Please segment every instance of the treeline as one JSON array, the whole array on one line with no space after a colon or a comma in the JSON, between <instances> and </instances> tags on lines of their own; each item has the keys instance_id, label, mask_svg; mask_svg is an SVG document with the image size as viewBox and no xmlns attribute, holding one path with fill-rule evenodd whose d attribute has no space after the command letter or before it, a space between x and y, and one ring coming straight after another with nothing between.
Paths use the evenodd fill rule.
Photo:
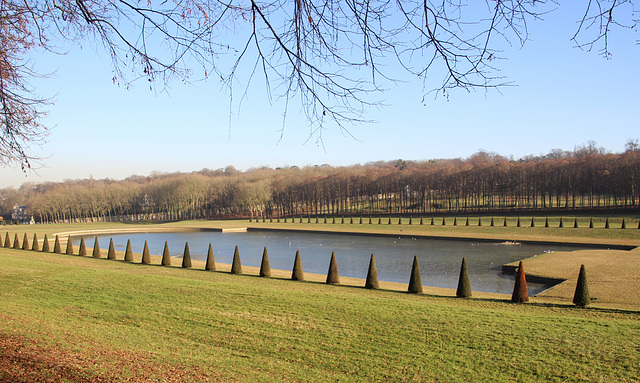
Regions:
<instances>
[{"instance_id":1,"label":"treeline","mask_svg":"<svg viewBox=\"0 0 640 383\"><path fill-rule=\"evenodd\" d=\"M26 205L37 222L111 221L118 220L170 220L231 217L281 217L305 215L429 214L465 212L619 209L640 208L640 151L637 146L617 154L609 153L590 143L571 152L555 150L546 155L515 160L482 150L466 159L379 162L343 167L319 166L251 169L245 172L238 171L232 167L216 170L205 169L194 173L154 174L147 176L133 176L121 181L88 179L55 183L25 184L19 189L0 189L1 213L7 219L14 205Z\"/></svg>"}]
</instances>

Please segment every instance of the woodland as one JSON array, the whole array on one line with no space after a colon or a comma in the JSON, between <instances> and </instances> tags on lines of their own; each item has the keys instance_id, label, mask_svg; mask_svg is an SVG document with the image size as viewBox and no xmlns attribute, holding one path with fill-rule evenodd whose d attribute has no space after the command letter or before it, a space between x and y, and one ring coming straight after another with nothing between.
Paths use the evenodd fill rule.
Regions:
<instances>
[{"instance_id":1,"label":"woodland","mask_svg":"<svg viewBox=\"0 0 640 383\"><path fill-rule=\"evenodd\" d=\"M0 214L8 221L14 206L27 206L27 212L38 223L200 219L227 218L273 218L298 216L450 214L508 212L576 211L634 209L640 208L640 151L636 140L629 140L624 153L610 153L592 141L571 151L553 150L546 155L529 156L516 160L482 150L465 159L442 159L423 161L381 161L342 167L325 165L273 168L263 167L240 171L231 166L215 170L205 169L189 173L165 173L155 172L148 176L131 176L123 180L101 179L67 180L63 182L25 183L19 188L0 189Z\"/></svg>"}]
</instances>

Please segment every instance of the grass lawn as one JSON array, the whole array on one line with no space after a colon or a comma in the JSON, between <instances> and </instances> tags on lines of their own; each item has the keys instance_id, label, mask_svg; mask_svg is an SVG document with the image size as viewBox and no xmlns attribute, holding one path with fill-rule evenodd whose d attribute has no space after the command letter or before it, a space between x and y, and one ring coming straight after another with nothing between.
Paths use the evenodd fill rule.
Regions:
<instances>
[{"instance_id":1,"label":"grass lawn","mask_svg":"<svg viewBox=\"0 0 640 383\"><path fill-rule=\"evenodd\" d=\"M534 298L530 304L515 305L493 295L459 300L444 292L426 289L427 294L415 295L397 291L392 285L373 291L347 285L331 286L316 282L323 278L309 275L307 283L287 280L291 272L275 273L273 278L258 278L255 270L247 268L248 275L230 275L224 265L219 265L219 272L207 272L195 261L193 270L160 266L157 256L149 266L120 261L0 248L0 381L80 382L87 381L239 381L244 382L305 381L321 382L454 381L639 381L640 372L640 311L632 305L603 305L599 299L588 309L575 308L562 298ZM279 224L212 221L165 224L159 226L192 227L216 227L265 226L350 231L365 231L430 235L532 240L539 238L589 243L596 240L614 244L639 244L640 231L629 229L584 229L585 235L576 235L583 229L553 228L481 227L347 224ZM101 224L6 226L6 232L32 235L35 229L39 238L58 232L91 229L119 229L146 225ZM548 274L564 268L569 255L558 253L558 259L536 259ZM593 250L615 261L622 252L635 264L638 252ZM587 267L590 287L597 292L597 266ZM531 273L535 265L527 260L525 269ZM623 287L638 292L637 283ZM560 287L550 290L559 295Z\"/></svg>"}]
</instances>

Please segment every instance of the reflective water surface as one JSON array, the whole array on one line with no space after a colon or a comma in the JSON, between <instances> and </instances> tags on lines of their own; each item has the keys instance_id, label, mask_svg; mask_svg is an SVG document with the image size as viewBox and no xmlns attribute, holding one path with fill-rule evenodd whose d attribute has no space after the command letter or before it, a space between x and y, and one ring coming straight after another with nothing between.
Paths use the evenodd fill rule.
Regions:
<instances>
[{"instance_id":1,"label":"reflective water surface","mask_svg":"<svg viewBox=\"0 0 640 383\"><path fill-rule=\"evenodd\" d=\"M466 257L473 291L494 292L511 294L515 277L502 274L501 265L551 251L572 251L580 248L560 245L513 245L452 240L366 236L313 233L259 231L238 233L204 232L119 234L98 236L100 247L106 250L111 237L117 250L124 251L128 239L131 240L133 253L142 253L145 239L152 254L161 255L166 240L172 256L181 256L188 241L192 259L205 260L209 243L212 244L216 262L231 263L235 246L239 248L242 265L259 267L264 247L268 249L271 269L292 270L296 250L300 250L304 272L327 274L331 252L336 252L339 274L346 277L366 278L370 254L375 253L379 280L393 282L408 283L414 254L418 256L422 280L425 286L456 288L462 257ZM547 285L529 283L529 291L532 296L547 288ZM85 242L88 249L93 247L94 236L85 236ZM74 241L77 247L79 238Z\"/></svg>"}]
</instances>

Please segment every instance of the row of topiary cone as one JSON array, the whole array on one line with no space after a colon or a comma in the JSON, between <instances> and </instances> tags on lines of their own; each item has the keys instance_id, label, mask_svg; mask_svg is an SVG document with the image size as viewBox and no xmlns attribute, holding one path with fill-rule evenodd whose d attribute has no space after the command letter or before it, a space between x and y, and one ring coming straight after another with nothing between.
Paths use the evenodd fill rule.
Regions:
<instances>
[{"instance_id":1,"label":"row of topiary cone","mask_svg":"<svg viewBox=\"0 0 640 383\"><path fill-rule=\"evenodd\" d=\"M520 261L517 270L511 301L517 303L523 303L529 300L528 291L523 263ZM12 247L8 231L4 243L4 247L18 249L49 252L49 240L45 233L42 249L40 251L37 234L34 234L31 249L26 232L21 246L16 232ZM574 304L583 307L587 306L590 300L584 264L582 264L573 300ZM472 293L466 260L463 256L460 272L456 296L465 298L472 297ZM419 266L417 256L414 256L408 289L410 293L422 293L423 291ZM375 255L371 254L367 275L364 287L371 289L378 289L379 285ZM340 283L335 252L332 252L326 280L326 284L336 284ZM304 281L304 275L299 249L295 255L294 263L291 280ZM264 247L259 276L264 277L271 277L271 272L267 248ZM238 248L236 245L230 272L234 274L242 274L242 267ZM209 244L205 270L210 271L216 271L215 262L211 243ZM186 242L182 260L182 268L192 268L189 246ZM171 259L167 241L165 241L161 264L165 266L171 266ZM150 256L147 241L145 241L141 260L141 264L150 264ZM133 254L130 241L128 239L124 256L124 261L133 262ZM94 241L92 256L96 258L102 258L97 236ZM112 239L110 239L107 258L112 260L116 260L116 254ZM65 253L74 256L74 250L70 235L67 241ZM77 256L87 256L84 239L82 236ZM61 247L59 238L56 234L53 253L61 253ZM0 246L3 246L2 241L0 236Z\"/></svg>"},{"instance_id":2,"label":"row of topiary cone","mask_svg":"<svg viewBox=\"0 0 640 383\"><path fill-rule=\"evenodd\" d=\"M558 225L559 228L567 227L562 216L560 219ZM574 218L571 226L575 228L579 227L577 218ZM533 217L531 217L530 222L527 226L536 227L536 225ZM620 226L621 229L626 229L625 219L623 217ZM609 219L606 218L604 226L606 229L610 228ZM590 218L588 227L594 229L593 218ZM549 219L545 217L544 227L550 227ZM518 216L516 225L518 228L522 226L521 220ZM373 217L369 217L368 223L372 224L376 221ZM440 225L446 226L446 219L447 218L443 217ZM507 217L504 217L502 226L507 227ZM458 226L458 222L457 217L454 217L453 226ZM467 216L464 226L470 226L470 221ZM392 217L390 215L387 222L390 226L393 222ZM435 225L435 218L431 216L430 225ZM408 224L413 225L414 218L410 216ZM478 216L478 226L482 226L482 218ZM491 217L490 226L495 226L494 217ZM421 216L418 224L423 225L425 220ZM343 224L345 223L345 218L341 216L338 220ZM402 217L398 217L397 221L398 225L402 224ZM338 223L335 216L331 218L333 224ZM377 219L378 224L382 224L382 217L378 217ZM312 218L310 216L306 219L308 223L312 223ZM321 219L318 217L315 218L315 223L320 223ZM324 223L329 223L326 215L323 219ZM350 216L350 224L354 224L354 218ZM359 217L359 224L363 224L363 217ZM290 219L292 223L296 223L296 218L294 217ZM299 216L299 222L303 224L303 217ZM281 218L276 218L277 223L281 222ZM287 223L288 218L283 218L284 223ZM266 223L266 218L263 217L262 221ZM250 218L249 222L253 222L253 218ZM273 218L269 218L270 222L273 222ZM640 219L638 225L638 229L640 229ZM259 222L257 218L254 221Z\"/></svg>"}]
</instances>

